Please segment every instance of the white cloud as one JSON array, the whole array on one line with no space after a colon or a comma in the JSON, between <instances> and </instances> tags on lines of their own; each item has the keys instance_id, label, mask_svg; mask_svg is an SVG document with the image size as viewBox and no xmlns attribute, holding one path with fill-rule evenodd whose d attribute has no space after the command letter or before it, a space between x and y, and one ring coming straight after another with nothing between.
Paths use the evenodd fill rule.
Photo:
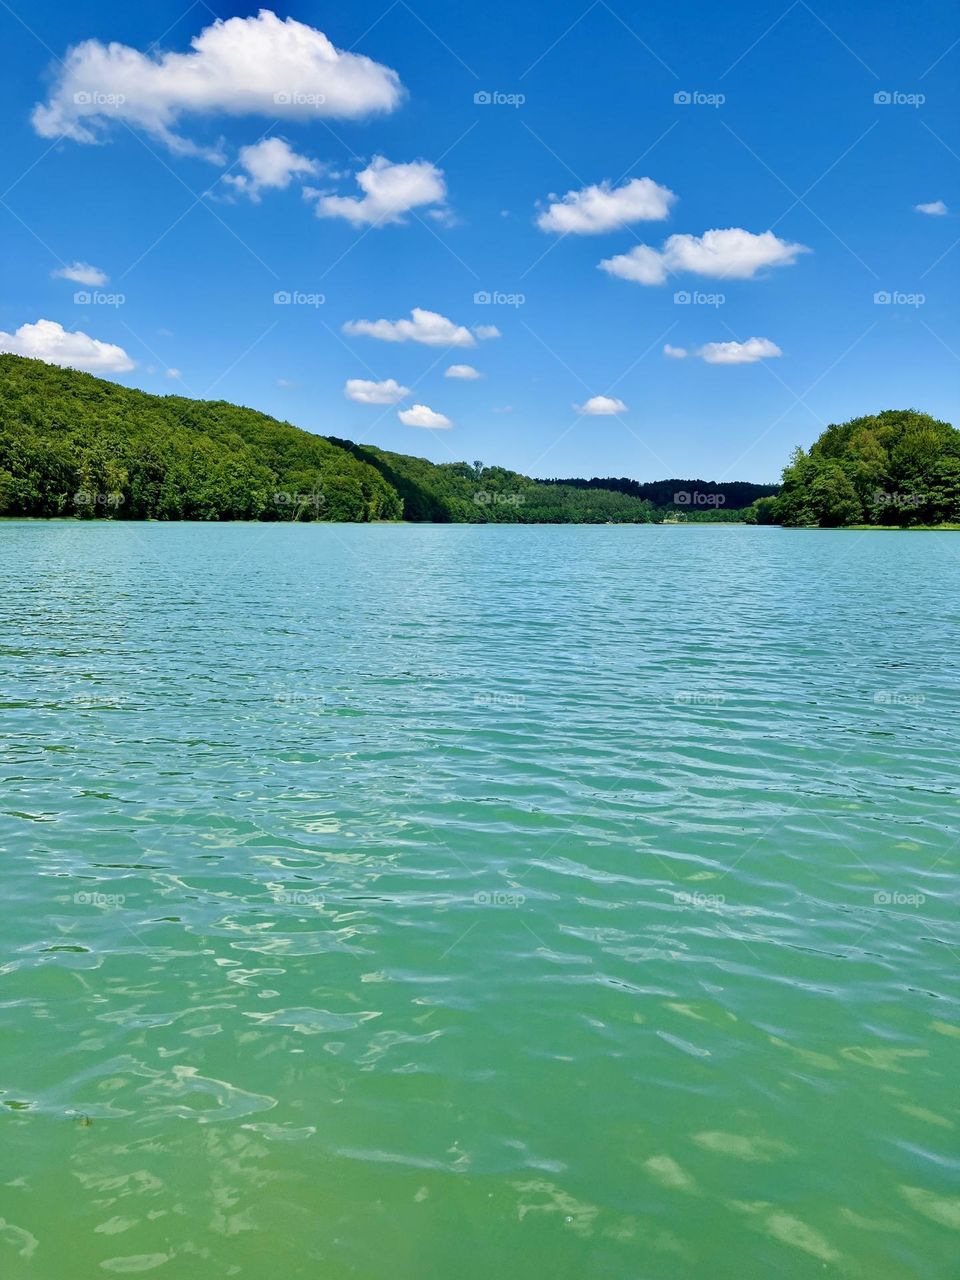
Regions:
<instances>
[{"instance_id":1,"label":"white cloud","mask_svg":"<svg viewBox=\"0 0 960 1280\"><path fill-rule=\"evenodd\" d=\"M639 221L661 220L667 217L671 206L677 198L673 192L645 177L631 180L614 188L609 180L568 193L560 200L550 197L554 201L537 219L537 225L544 231L579 234L598 234Z\"/></svg>"},{"instance_id":2,"label":"white cloud","mask_svg":"<svg viewBox=\"0 0 960 1280\"><path fill-rule=\"evenodd\" d=\"M447 195L442 171L427 161L394 164L382 156L375 156L370 165L356 175L356 180L363 193L362 198L326 195L311 188L306 189L305 195L316 200L317 217L343 217L355 225L383 225L405 221L403 215L416 207L443 202Z\"/></svg>"},{"instance_id":3,"label":"white cloud","mask_svg":"<svg viewBox=\"0 0 960 1280\"><path fill-rule=\"evenodd\" d=\"M944 216L948 214L948 208L943 200L938 200L927 203L921 203L914 206L915 211L934 216Z\"/></svg>"},{"instance_id":4,"label":"white cloud","mask_svg":"<svg viewBox=\"0 0 960 1280\"><path fill-rule=\"evenodd\" d=\"M454 424L446 417L421 404L415 404L412 408L398 411L398 417L401 423L407 426L432 429L438 429L449 428Z\"/></svg>"},{"instance_id":5,"label":"white cloud","mask_svg":"<svg viewBox=\"0 0 960 1280\"><path fill-rule=\"evenodd\" d=\"M498 328L494 325L479 325L474 327L473 331L477 339L484 341L498 338L502 336Z\"/></svg>"},{"instance_id":6,"label":"white cloud","mask_svg":"<svg viewBox=\"0 0 960 1280\"><path fill-rule=\"evenodd\" d=\"M687 272L715 278L749 279L764 268L793 264L798 255L809 252L806 246L781 240L771 231L755 234L740 228L709 230L699 237L686 234L671 235L660 250L640 244L628 253L600 261L600 268L612 275L646 285L662 284L670 272Z\"/></svg>"},{"instance_id":7,"label":"white cloud","mask_svg":"<svg viewBox=\"0 0 960 1280\"><path fill-rule=\"evenodd\" d=\"M627 411L627 406L622 400L602 395L597 395L589 399L582 405L573 405L574 410L581 415L592 416L613 416Z\"/></svg>"},{"instance_id":8,"label":"white cloud","mask_svg":"<svg viewBox=\"0 0 960 1280\"><path fill-rule=\"evenodd\" d=\"M448 378L466 380L474 380L478 379L482 376L478 370L471 366L466 364L455 364L448 367L444 376Z\"/></svg>"},{"instance_id":9,"label":"white cloud","mask_svg":"<svg viewBox=\"0 0 960 1280\"><path fill-rule=\"evenodd\" d=\"M494 326L477 326L473 332L438 313L420 308L412 308L411 319L391 321L385 319L349 321L344 324L343 329L345 333L358 336L367 336L390 342L401 342L412 341L431 346L472 347L476 341L501 336Z\"/></svg>"},{"instance_id":10,"label":"white cloud","mask_svg":"<svg viewBox=\"0 0 960 1280\"><path fill-rule=\"evenodd\" d=\"M677 347L667 343L663 349L664 355L673 359L684 359L688 354L688 350L682 347Z\"/></svg>"},{"instance_id":11,"label":"white cloud","mask_svg":"<svg viewBox=\"0 0 960 1280\"><path fill-rule=\"evenodd\" d=\"M765 358L778 357L782 355L781 349L768 339L752 337L741 343L734 341L707 343L695 353L708 363L715 364L743 364L754 363Z\"/></svg>"},{"instance_id":12,"label":"white cloud","mask_svg":"<svg viewBox=\"0 0 960 1280\"><path fill-rule=\"evenodd\" d=\"M246 174L224 174L223 181L257 202L260 198L259 192L264 188L286 189L295 176L316 174L320 167L317 162L298 154L282 139L273 137L241 148L239 152L239 162Z\"/></svg>"},{"instance_id":13,"label":"white cloud","mask_svg":"<svg viewBox=\"0 0 960 1280\"><path fill-rule=\"evenodd\" d=\"M68 50L48 101L35 107L31 118L37 134L52 138L64 135L84 144L100 141L109 120L121 121L154 135L176 152L216 157L218 150L200 148L174 131L181 117L190 114L256 115L273 118L358 117L396 108L403 91L396 72L361 55L339 51L321 31L290 18L283 21L265 8L257 16L215 21L192 39L190 53L144 53L122 44L89 39Z\"/></svg>"},{"instance_id":14,"label":"white cloud","mask_svg":"<svg viewBox=\"0 0 960 1280\"><path fill-rule=\"evenodd\" d=\"M93 287L105 285L108 280L107 274L99 268L86 263L77 261L51 273L56 278L63 278L81 284Z\"/></svg>"},{"instance_id":15,"label":"white cloud","mask_svg":"<svg viewBox=\"0 0 960 1280\"><path fill-rule=\"evenodd\" d=\"M345 384L344 393L347 398L360 403L371 405L390 405L398 402L410 394L410 388L401 385L391 378L380 382L360 379L348 379Z\"/></svg>"},{"instance_id":16,"label":"white cloud","mask_svg":"<svg viewBox=\"0 0 960 1280\"><path fill-rule=\"evenodd\" d=\"M42 319L33 324L24 324L13 334L0 331L0 351L38 359L56 365L97 372L125 372L134 368L134 363L121 347L92 338L80 331L68 332L58 323Z\"/></svg>"},{"instance_id":17,"label":"white cloud","mask_svg":"<svg viewBox=\"0 0 960 1280\"><path fill-rule=\"evenodd\" d=\"M181 372L178 368L172 367L165 370L165 377L172 380L180 380L182 376Z\"/></svg>"}]
</instances>

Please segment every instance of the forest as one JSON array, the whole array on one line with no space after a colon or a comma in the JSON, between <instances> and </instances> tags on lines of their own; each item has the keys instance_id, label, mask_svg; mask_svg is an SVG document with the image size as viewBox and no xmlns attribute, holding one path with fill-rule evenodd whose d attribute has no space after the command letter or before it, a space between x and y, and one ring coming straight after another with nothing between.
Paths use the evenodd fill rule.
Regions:
<instances>
[{"instance_id":1,"label":"forest","mask_svg":"<svg viewBox=\"0 0 960 1280\"><path fill-rule=\"evenodd\" d=\"M538 480L482 461L435 464L425 459L308 432L257 411L225 402L153 395L80 372L5 353L0 356L0 515L113 519L312 521L417 521L471 523L753 523L805 527L916 527L960 523L960 431L916 410L892 410L829 426L807 452L797 449L783 473L782 485L674 479L644 483L622 477Z\"/></svg>"}]
</instances>

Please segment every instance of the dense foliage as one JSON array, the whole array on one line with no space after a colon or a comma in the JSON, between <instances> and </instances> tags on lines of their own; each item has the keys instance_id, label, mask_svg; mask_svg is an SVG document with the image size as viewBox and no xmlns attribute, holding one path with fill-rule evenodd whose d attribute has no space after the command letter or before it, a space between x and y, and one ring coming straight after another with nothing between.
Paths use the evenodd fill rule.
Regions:
<instances>
[{"instance_id":1,"label":"dense foliage","mask_svg":"<svg viewBox=\"0 0 960 1280\"><path fill-rule=\"evenodd\" d=\"M901 526L933 525L960 521L960 433L950 425L914 410L890 410L829 426L808 451L797 449L783 474L783 487L768 515L788 526L840 527L854 525Z\"/></svg>"},{"instance_id":2,"label":"dense foliage","mask_svg":"<svg viewBox=\"0 0 960 1280\"><path fill-rule=\"evenodd\" d=\"M261 520L316 520L361 521L391 519L486 522L649 522L657 517L651 504L624 493L546 484L498 467L462 463L437 465L420 459L314 435L255 411L227 403L152 395L78 372L11 355L0 355L0 514L124 519Z\"/></svg>"},{"instance_id":3,"label":"dense foliage","mask_svg":"<svg viewBox=\"0 0 960 1280\"><path fill-rule=\"evenodd\" d=\"M216 520L229 519L362 521L400 518L403 507L397 494L375 468L322 438L252 410L225 403L155 396L85 374L10 355L0 355L0 513L10 515Z\"/></svg>"},{"instance_id":4,"label":"dense foliage","mask_svg":"<svg viewBox=\"0 0 960 1280\"><path fill-rule=\"evenodd\" d=\"M610 490L626 494L652 503L654 507L664 510L678 509L695 494L704 507L738 511L751 506L757 499L778 493L779 485L738 481L720 482L675 479L641 482L623 477L594 478L590 479L558 479L545 482L557 485Z\"/></svg>"},{"instance_id":5,"label":"dense foliage","mask_svg":"<svg viewBox=\"0 0 960 1280\"><path fill-rule=\"evenodd\" d=\"M658 518L653 505L624 494L602 490L590 491L538 481L500 467L461 463L435 464L423 459L338 440L333 441L376 467L403 498L405 519L413 521L496 523L649 523Z\"/></svg>"}]
</instances>

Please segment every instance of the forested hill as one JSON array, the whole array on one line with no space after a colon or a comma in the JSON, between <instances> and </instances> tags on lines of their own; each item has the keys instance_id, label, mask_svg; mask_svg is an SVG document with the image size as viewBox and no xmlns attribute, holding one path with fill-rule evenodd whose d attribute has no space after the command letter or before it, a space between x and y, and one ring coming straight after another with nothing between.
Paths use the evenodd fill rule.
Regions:
<instances>
[{"instance_id":1,"label":"forested hill","mask_svg":"<svg viewBox=\"0 0 960 1280\"><path fill-rule=\"evenodd\" d=\"M618 492L650 502L657 508L667 508L686 504L683 497L677 502L677 495L699 495L703 505L720 506L727 510L744 510L760 498L778 494L779 484L762 484L742 481L720 482L676 479L642 482L623 477L594 478L588 480L576 478L548 480L544 483L581 488L601 489ZM714 498L716 502L708 502L707 498Z\"/></svg>"},{"instance_id":2,"label":"forested hill","mask_svg":"<svg viewBox=\"0 0 960 1280\"><path fill-rule=\"evenodd\" d=\"M464 463L443 464L310 433L256 411L224 402L153 395L76 371L4 353L0 357L0 515L126 519L375 521L648 523L663 518L662 506L622 481L541 482L499 467ZM666 481L670 508L677 490L707 489L699 481Z\"/></svg>"}]
</instances>

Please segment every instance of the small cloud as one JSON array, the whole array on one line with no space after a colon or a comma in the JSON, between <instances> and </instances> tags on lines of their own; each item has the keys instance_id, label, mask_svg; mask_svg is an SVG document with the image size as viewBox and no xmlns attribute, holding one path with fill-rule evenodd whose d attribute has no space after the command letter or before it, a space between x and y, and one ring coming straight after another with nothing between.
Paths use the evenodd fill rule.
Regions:
<instances>
[{"instance_id":1,"label":"small cloud","mask_svg":"<svg viewBox=\"0 0 960 1280\"><path fill-rule=\"evenodd\" d=\"M295 177L319 173L318 163L295 152L283 139L274 137L240 149L239 162L246 174L225 174L222 180L236 191L247 195L253 202L259 202L261 190L265 188L286 189Z\"/></svg>"},{"instance_id":2,"label":"small cloud","mask_svg":"<svg viewBox=\"0 0 960 1280\"><path fill-rule=\"evenodd\" d=\"M419 308L412 308L410 319L391 321L385 319L349 321L343 325L343 331L350 335L367 336L389 342L401 342L412 341L430 346L470 347L475 345L476 339L468 328L456 324L441 314ZM481 334L478 327L476 331L477 337L499 336L495 330L493 334Z\"/></svg>"},{"instance_id":3,"label":"small cloud","mask_svg":"<svg viewBox=\"0 0 960 1280\"><path fill-rule=\"evenodd\" d=\"M648 177L633 179L615 188L609 180L568 193L560 200L550 197L554 202L536 219L539 229L567 234L599 234L639 221L661 220L667 217L677 195Z\"/></svg>"},{"instance_id":4,"label":"small cloud","mask_svg":"<svg viewBox=\"0 0 960 1280\"><path fill-rule=\"evenodd\" d=\"M473 331L477 339L482 341L494 339L502 337L501 333L497 327L493 325L479 325L474 327Z\"/></svg>"},{"instance_id":5,"label":"small cloud","mask_svg":"<svg viewBox=\"0 0 960 1280\"><path fill-rule=\"evenodd\" d=\"M165 370L165 375L168 379L177 380L181 379L181 371L176 368L172 367Z\"/></svg>"},{"instance_id":6,"label":"small cloud","mask_svg":"<svg viewBox=\"0 0 960 1280\"><path fill-rule=\"evenodd\" d=\"M927 203L921 203L914 206L915 211L928 215L939 216L944 216L948 214L948 208L943 200L939 200Z\"/></svg>"},{"instance_id":7,"label":"small cloud","mask_svg":"<svg viewBox=\"0 0 960 1280\"><path fill-rule=\"evenodd\" d=\"M96 372L128 372L136 366L122 347L95 339L80 331L67 332L59 323L42 319L33 324L24 324L12 334L0 331L0 351L41 360L55 365Z\"/></svg>"},{"instance_id":8,"label":"small cloud","mask_svg":"<svg viewBox=\"0 0 960 1280\"><path fill-rule=\"evenodd\" d=\"M467 364L455 364L448 367L444 376L448 378L466 380L475 380L482 377L479 371Z\"/></svg>"},{"instance_id":9,"label":"small cloud","mask_svg":"<svg viewBox=\"0 0 960 1280\"><path fill-rule=\"evenodd\" d=\"M751 279L763 268L791 265L797 256L810 251L806 246L781 240L771 231L755 234L740 228L709 230L699 237L687 234L670 236L659 250L647 245L637 245L627 253L600 261L599 267L611 275L645 285L662 285L669 274L683 272L716 278Z\"/></svg>"},{"instance_id":10,"label":"small cloud","mask_svg":"<svg viewBox=\"0 0 960 1280\"><path fill-rule=\"evenodd\" d=\"M398 418L403 425L414 427L432 429L439 429L450 428L453 424L447 417L421 404L416 404L409 409L398 411Z\"/></svg>"},{"instance_id":11,"label":"small cloud","mask_svg":"<svg viewBox=\"0 0 960 1280\"><path fill-rule=\"evenodd\" d=\"M442 171L429 162L422 160L397 165L381 156L375 156L370 165L356 175L356 180L364 195L360 198L324 194L311 188L306 189L305 195L316 200L315 210L318 217L343 217L354 225L383 226L389 223L403 223L405 213L420 206L442 204L446 198L446 187ZM445 210L434 210L442 219L448 216Z\"/></svg>"},{"instance_id":12,"label":"small cloud","mask_svg":"<svg viewBox=\"0 0 960 1280\"><path fill-rule=\"evenodd\" d=\"M622 400L602 395L597 395L589 399L582 405L573 405L574 410L583 416L614 416L627 411L627 406Z\"/></svg>"},{"instance_id":13,"label":"small cloud","mask_svg":"<svg viewBox=\"0 0 960 1280\"><path fill-rule=\"evenodd\" d=\"M86 263L77 261L53 272L53 277L67 280L91 287L105 286L108 280L107 274L99 268Z\"/></svg>"},{"instance_id":14,"label":"small cloud","mask_svg":"<svg viewBox=\"0 0 960 1280\"><path fill-rule=\"evenodd\" d=\"M277 386L286 389L294 388L299 385L297 382L281 377L276 379Z\"/></svg>"},{"instance_id":15,"label":"small cloud","mask_svg":"<svg viewBox=\"0 0 960 1280\"><path fill-rule=\"evenodd\" d=\"M513 406L508 405L506 406L496 406L492 409L495 414L509 414L513 412Z\"/></svg>"},{"instance_id":16,"label":"small cloud","mask_svg":"<svg viewBox=\"0 0 960 1280\"><path fill-rule=\"evenodd\" d=\"M754 363L762 359L782 356L782 350L768 339L752 337L741 343L734 341L707 343L695 353L708 363L730 365Z\"/></svg>"},{"instance_id":17,"label":"small cloud","mask_svg":"<svg viewBox=\"0 0 960 1280\"><path fill-rule=\"evenodd\" d=\"M347 398L360 403L371 405L386 405L395 404L410 394L410 388L403 386L392 378L380 382L360 379L347 379L343 392Z\"/></svg>"},{"instance_id":18,"label":"small cloud","mask_svg":"<svg viewBox=\"0 0 960 1280\"><path fill-rule=\"evenodd\" d=\"M664 355L669 358L678 360L686 358L688 354L687 348L677 347L667 343L663 349Z\"/></svg>"}]
</instances>

